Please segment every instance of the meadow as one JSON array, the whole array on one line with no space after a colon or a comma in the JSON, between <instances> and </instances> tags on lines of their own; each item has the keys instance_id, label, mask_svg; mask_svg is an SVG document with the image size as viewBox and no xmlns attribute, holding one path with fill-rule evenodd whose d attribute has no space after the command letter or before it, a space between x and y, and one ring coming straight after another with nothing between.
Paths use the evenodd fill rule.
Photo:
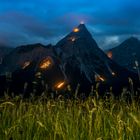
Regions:
<instances>
[{"instance_id":1,"label":"meadow","mask_svg":"<svg viewBox=\"0 0 140 140\"><path fill-rule=\"evenodd\" d=\"M43 95L38 98L32 97L28 99L24 99L19 96L12 98L7 95L0 99L0 140L140 140L140 112L139 99L130 96L129 100L126 101L125 94L123 94L121 98L115 100L113 96L106 98L100 98L96 92L94 97L93 95L84 100L74 99L73 100L61 98L53 99L49 99Z\"/></svg>"}]
</instances>

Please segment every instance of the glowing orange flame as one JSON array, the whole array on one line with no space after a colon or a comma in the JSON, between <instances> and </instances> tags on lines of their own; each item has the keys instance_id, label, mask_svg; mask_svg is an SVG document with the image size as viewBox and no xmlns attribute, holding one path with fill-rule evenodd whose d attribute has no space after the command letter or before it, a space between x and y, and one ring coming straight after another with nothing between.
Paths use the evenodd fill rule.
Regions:
<instances>
[{"instance_id":1,"label":"glowing orange flame","mask_svg":"<svg viewBox=\"0 0 140 140\"><path fill-rule=\"evenodd\" d=\"M31 62L29 61L27 61L27 63L26 61L22 67L22 69L24 69L29 66Z\"/></svg>"},{"instance_id":2,"label":"glowing orange flame","mask_svg":"<svg viewBox=\"0 0 140 140\"><path fill-rule=\"evenodd\" d=\"M59 83L56 87L58 88L56 89L60 89L64 86L65 82L63 82Z\"/></svg>"},{"instance_id":3,"label":"glowing orange flame","mask_svg":"<svg viewBox=\"0 0 140 140\"><path fill-rule=\"evenodd\" d=\"M112 59L113 55L111 51L110 50L107 54L108 57Z\"/></svg>"},{"instance_id":4,"label":"glowing orange flame","mask_svg":"<svg viewBox=\"0 0 140 140\"><path fill-rule=\"evenodd\" d=\"M43 63L40 67L41 69L45 69L49 67L51 64L51 63L48 59L47 61Z\"/></svg>"},{"instance_id":5,"label":"glowing orange flame","mask_svg":"<svg viewBox=\"0 0 140 140\"><path fill-rule=\"evenodd\" d=\"M46 69L51 66L52 62L51 63L51 58L47 58L45 59L41 62L40 67L42 69Z\"/></svg>"},{"instance_id":6,"label":"glowing orange flame","mask_svg":"<svg viewBox=\"0 0 140 140\"><path fill-rule=\"evenodd\" d=\"M95 79L96 81L100 81L104 82L106 80L104 78L99 75L95 75Z\"/></svg>"},{"instance_id":7,"label":"glowing orange flame","mask_svg":"<svg viewBox=\"0 0 140 140\"><path fill-rule=\"evenodd\" d=\"M106 80L100 76L99 79L104 82Z\"/></svg>"},{"instance_id":8,"label":"glowing orange flame","mask_svg":"<svg viewBox=\"0 0 140 140\"><path fill-rule=\"evenodd\" d=\"M77 28L76 28L73 30L75 33L80 31L79 30L78 28Z\"/></svg>"}]
</instances>

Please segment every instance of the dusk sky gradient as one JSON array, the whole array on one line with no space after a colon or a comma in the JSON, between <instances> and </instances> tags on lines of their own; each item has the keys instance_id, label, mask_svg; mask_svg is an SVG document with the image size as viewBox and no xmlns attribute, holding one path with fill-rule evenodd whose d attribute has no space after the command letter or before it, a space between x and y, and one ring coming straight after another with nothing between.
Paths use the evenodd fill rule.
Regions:
<instances>
[{"instance_id":1,"label":"dusk sky gradient","mask_svg":"<svg viewBox=\"0 0 140 140\"><path fill-rule=\"evenodd\" d=\"M136 37L140 38L140 4L139 0L0 0L0 46L6 46L15 47L21 45L36 43L42 43L46 45L50 43L54 44L63 37L67 34L76 26L81 22L79 21L84 21L87 27L92 34L94 39L96 40L98 44L101 48L106 49L117 45L124 40L132 36L136 36Z\"/></svg>"}]
</instances>

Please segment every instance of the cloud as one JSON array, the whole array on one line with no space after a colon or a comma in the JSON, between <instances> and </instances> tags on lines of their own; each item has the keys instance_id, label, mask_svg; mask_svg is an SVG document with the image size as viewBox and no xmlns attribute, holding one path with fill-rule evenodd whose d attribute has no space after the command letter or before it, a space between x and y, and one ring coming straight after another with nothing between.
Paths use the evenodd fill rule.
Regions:
<instances>
[{"instance_id":1,"label":"cloud","mask_svg":"<svg viewBox=\"0 0 140 140\"><path fill-rule=\"evenodd\" d=\"M100 47L101 48L105 50L116 46L120 44L120 42L125 38L122 36L99 36L94 38L96 39L98 44Z\"/></svg>"},{"instance_id":2,"label":"cloud","mask_svg":"<svg viewBox=\"0 0 140 140\"><path fill-rule=\"evenodd\" d=\"M27 15L21 12L22 13L16 12L12 12L14 11L10 12L9 12L2 15L0 15L0 22L3 23L7 24L8 23L12 25L14 27L19 28L24 31L28 32L30 34L34 34L32 35L46 37L50 36L54 34L50 27L47 24L47 22L42 21L37 18L36 18L32 16Z\"/></svg>"},{"instance_id":3,"label":"cloud","mask_svg":"<svg viewBox=\"0 0 140 140\"><path fill-rule=\"evenodd\" d=\"M133 34L140 35L140 27L139 29L140 21L140 2L137 0L112 0L108 1L104 0L101 2L98 0L90 1L92 0L67 0L69 1L61 0L58 1L54 0L14 0L10 1L6 0L5 1L1 1L0 6L0 34L1 42L6 43L4 44L15 46L21 44L38 42L43 43L48 43L52 42L53 43L57 42L60 37L70 32L72 28L78 25L82 19L84 20L93 36L98 40L100 47L106 47L109 43L115 45L115 41L114 37L119 37L119 41L123 40L124 37L128 38L127 37ZM106 40L110 40L109 42Z\"/></svg>"},{"instance_id":4,"label":"cloud","mask_svg":"<svg viewBox=\"0 0 140 140\"><path fill-rule=\"evenodd\" d=\"M0 37L3 38L3 44L5 39L5 45L6 43L12 46L14 46L16 43L17 41L17 44L25 42L28 43L33 42L34 39L34 42L40 41L38 42L47 42L44 40L48 40L47 41L51 38L55 38L53 37L59 35L56 31L55 28L51 27L49 26L51 25L47 25L47 22L39 20L36 18L35 17L26 15L22 13L13 12L9 12L0 15ZM10 41L7 41L8 40Z\"/></svg>"}]
</instances>

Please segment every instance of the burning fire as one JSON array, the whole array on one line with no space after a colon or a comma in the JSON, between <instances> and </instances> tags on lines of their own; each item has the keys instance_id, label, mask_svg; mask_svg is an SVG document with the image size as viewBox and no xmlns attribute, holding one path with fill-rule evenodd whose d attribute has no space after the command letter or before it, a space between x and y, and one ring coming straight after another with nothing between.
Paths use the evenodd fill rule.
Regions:
<instances>
[{"instance_id":1,"label":"burning fire","mask_svg":"<svg viewBox=\"0 0 140 140\"><path fill-rule=\"evenodd\" d=\"M106 80L104 78L99 75L95 75L95 79L96 81L100 81L104 82Z\"/></svg>"},{"instance_id":2,"label":"burning fire","mask_svg":"<svg viewBox=\"0 0 140 140\"><path fill-rule=\"evenodd\" d=\"M49 67L51 64L52 63L48 60L44 62L40 67L41 69L45 69Z\"/></svg>"},{"instance_id":3,"label":"burning fire","mask_svg":"<svg viewBox=\"0 0 140 140\"><path fill-rule=\"evenodd\" d=\"M99 79L104 82L106 80L100 76L99 75Z\"/></svg>"},{"instance_id":4,"label":"burning fire","mask_svg":"<svg viewBox=\"0 0 140 140\"><path fill-rule=\"evenodd\" d=\"M56 89L60 89L64 86L65 82L63 82L59 83L56 87L58 88Z\"/></svg>"},{"instance_id":5,"label":"burning fire","mask_svg":"<svg viewBox=\"0 0 140 140\"><path fill-rule=\"evenodd\" d=\"M112 59L113 55L111 51L110 50L107 54L108 57Z\"/></svg>"},{"instance_id":6,"label":"burning fire","mask_svg":"<svg viewBox=\"0 0 140 140\"><path fill-rule=\"evenodd\" d=\"M30 61L26 61L22 67L22 69L24 69L29 66L31 62Z\"/></svg>"},{"instance_id":7,"label":"burning fire","mask_svg":"<svg viewBox=\"0 0 140 140\"><path fill-rule=\"evenodd\" d=\"M40 67L42 69L46 69L51 66L52 62L51 58L49 57L45 59L41 62Z\"/></svg>"},{"instance_id":8,"label":"burning fire","mask_svg":"<svg viewBox=\"0 0 140 140\"><path fill-rule=\"evenodd\" d=\"M77 28L76 28L73 30L75 33L80 31L79 30L78 28Z\"/></svg>"}]
</instances>

